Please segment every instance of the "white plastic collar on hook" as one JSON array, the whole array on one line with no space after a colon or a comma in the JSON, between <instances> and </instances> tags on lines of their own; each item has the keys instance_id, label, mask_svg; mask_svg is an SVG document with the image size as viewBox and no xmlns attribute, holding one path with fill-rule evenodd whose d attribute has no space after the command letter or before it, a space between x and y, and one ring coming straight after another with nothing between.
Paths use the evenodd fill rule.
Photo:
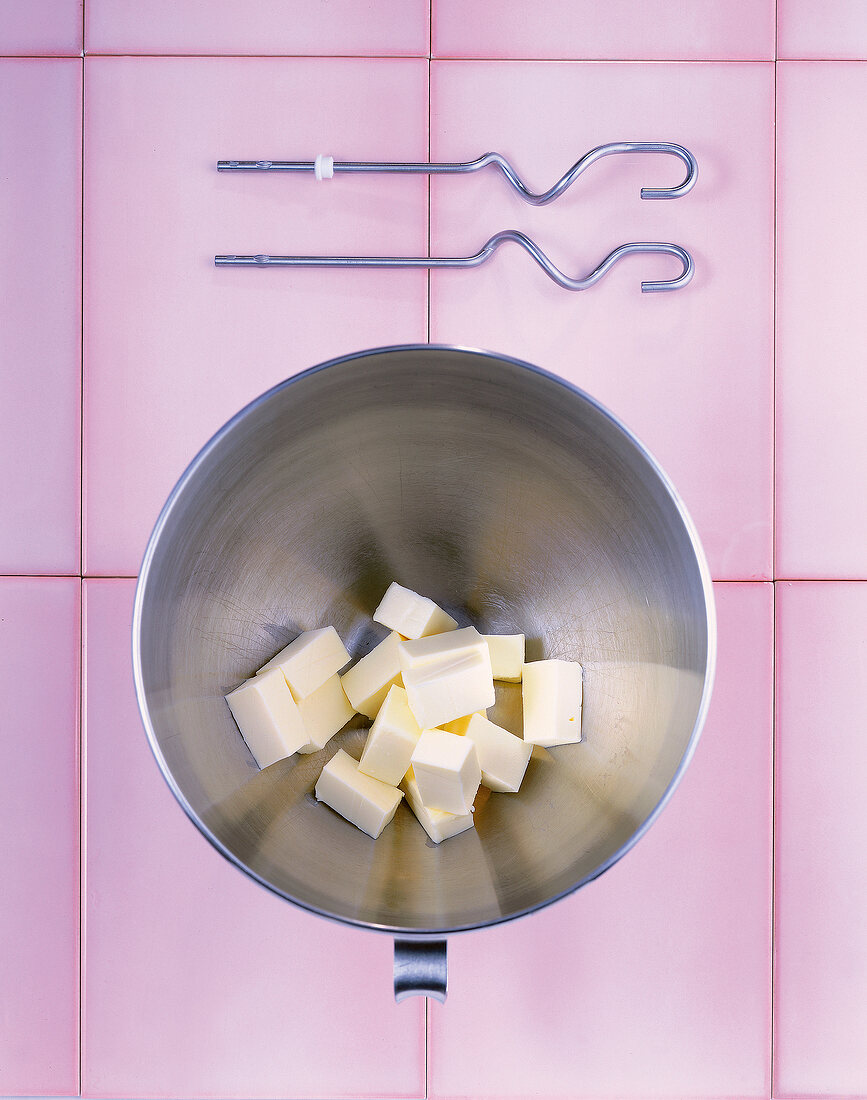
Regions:
<instances>
[{"instance_id":1,"label":"white plastic collar on hook","mask_svg":"<svg viewBox=\"0 0 867 1100\"><path fill-rule=\"evenodd\" d=\"M333 157L320 154L316 156L314 163L314 175L317 180L329 179L333 177L334 172L333 165Z\"/></svg>"}]
</instances>

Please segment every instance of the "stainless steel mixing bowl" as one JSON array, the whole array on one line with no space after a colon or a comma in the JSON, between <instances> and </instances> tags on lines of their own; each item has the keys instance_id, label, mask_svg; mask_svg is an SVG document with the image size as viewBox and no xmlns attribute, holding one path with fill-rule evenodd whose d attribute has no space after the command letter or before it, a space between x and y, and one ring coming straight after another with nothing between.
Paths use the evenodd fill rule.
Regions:
<instances>
[{"instance_id":1,"label":"stainless steel mixing bowl","mask_svg":"<svg viewBox=\"0 0 867 1100\"><path fill-rule=\"evenodd\" d=\"M609 867L643 834L675 788L695 745L707 709L714 663L715 625L710 578L695 531L670 481L633 435L594 399L550 374L501 355L429 345L381 349L343 358L296 376L255 400L214 436L180 479L158 520L140 572L133 626L134 673L141 713L157 763L186 813L217 849L258 882L309 911L398 936L396 989L445 995L444 936L524 915L579 888ZM312 791L321 767L340 745L358 756L363 740L361 717L318 754L287 759L259 772L222 698L302 630L333 623L355 657L385 636L370 616L392 579L431 597L461 621L487 632L525 632L528 659L563 656L584 667L583 743L534 752L521 792L477 801L476 828L435 847L404 806L375 843L314 799ZM495 720L520 731L520 685L499 685Z\"/></svg>"}]
</instances>

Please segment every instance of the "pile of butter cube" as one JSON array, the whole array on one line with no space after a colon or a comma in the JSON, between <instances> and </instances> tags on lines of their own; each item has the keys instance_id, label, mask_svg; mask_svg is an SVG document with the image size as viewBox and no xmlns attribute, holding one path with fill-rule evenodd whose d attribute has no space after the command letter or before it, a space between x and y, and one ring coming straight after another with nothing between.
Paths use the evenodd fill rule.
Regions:
<instances>
[{"instance_id":1,"label":"pile of butter cube","mask_svg":"<svg viewBox=\"0 0 867 1100\"><path fill-rule=\"evenodd\" d=\"M372 617L392 632L341 676L351 657L333 626L304 632L226 698L242 736L261 769L292 754L318 752L357 712L373 720L359 761L341 748L324 766L315 787L315 797L375 839L392 820L402 797L435 844L473 827L473 802L482 783L492 792L516 793L520 788L535 745L548 747L581 741L582 667L576 662L554 659L525 663L525 635L484 635L471 626L463 628L433 601L393 582ZM488 720L487 709L495 704L495 680L522 684L523 738Z\"/></svg>"}]
</instances>

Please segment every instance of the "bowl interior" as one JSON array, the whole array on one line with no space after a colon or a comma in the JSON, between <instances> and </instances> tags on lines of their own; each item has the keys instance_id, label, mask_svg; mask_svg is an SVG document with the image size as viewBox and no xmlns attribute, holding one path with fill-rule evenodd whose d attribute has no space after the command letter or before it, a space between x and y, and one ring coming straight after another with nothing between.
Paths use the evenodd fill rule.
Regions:
<instances>
[{"instance_id":1,"label":"bowl interior","mask_svg":"<svg viewBox=\"0 0 867 1100\"><path fill-rule=\"evenodd\" d=\"M636 839L670 791L697 735L707 701L713 650L713 614L701 550L666 480L629 433L593 401L553 377L500 356L424 346L383 350L336 362L284 383L243 411L212 440L182 478L155 529L140 578L134 627L134 654L140 703L157 760L192 820L240 867L283 896L329 916L392 930L440 932L490 923L533 909L597 875ZM431 597L461 621L487 632L523 632L529 659L564 656L585 666L583 744L535 750L521 792L477 799L476 828L435 847L404 805L375 843L315 800L312 789L323 764L341 745L358 757L368 722L359 716L320 753L283 760L259 773L222 698L302 630L333 623L354 657L368 651L386 632L369 617L392 579ZM521 732L521 685L499 684L493 720Z\"/></svg>"}]
</instances>

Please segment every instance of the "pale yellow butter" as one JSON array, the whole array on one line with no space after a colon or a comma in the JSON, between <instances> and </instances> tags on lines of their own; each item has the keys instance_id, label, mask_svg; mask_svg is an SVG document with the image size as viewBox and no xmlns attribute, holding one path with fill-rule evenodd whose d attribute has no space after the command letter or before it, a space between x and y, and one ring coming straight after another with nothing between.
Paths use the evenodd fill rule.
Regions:
<instances>
[{"instance_id":1,"label":"pale yellow butter","mask_svg":"<svg viewBox=\"0 0 867 1100\"><path fill-rule=\"evenodd\" d=\"M525 637L522 633L513 635L481 635L488 645L492 667L493 679L510 682L521 682L525 655Z\"/></svg>"},{"instance_id":2,"label":"pale yellow butter","mask_svg":"<svg viewBox=\"0 0 867 1100\"><path fill-rule=\"evenodd\" d=\"M431 662L403 673L403 683L406 690L410 708L420 727L424 729L436 727L477 710L485 709L495 704L495 694L489 657L486 646L484 653L475 652L453 659Z\"/></svg>"},{"instance_id":3,"label":"pale yellow butter","mask_svg":"<svg viewBox=\"0 0 867 1100\"><path fill-rule=\"evenodd\" d=\"M395 787L384 783L360 772L356 761L341 748L323 768L315 788L316 798L325 803L347 820L375 839L393 818L403 793Z\"/></svg>"},{"instance_id":4,"label":"pale yellow butter","mask_svg":"<svg viewBox=\"0 0 867 1100\"><path fill-rule=\"evenodd\" d=\"M465 736L475 744L479 761L482 782L492 791L513 793L519 791L534 747L481 715L472 715Z\"/></svg>"},{"instance_id":5,"label":"pale yellow butter","mask_svg":"<svg viewBox=\"0 0 867 1100\"><path fill-rule=\"evenodd\" d=\"M523 701L523 738L525 742L548 747L581 741L582 683L582 666L576 662L553 659L524 664L522 689Z\"/></svg>"},{"instance_id":6,"label":"pale yellow butter","mask_svg":"<svg viewBox=\"0 0 867 1100\"><path fill-rule=\"evenodd\" d=\"M225 697L241 733L259 767L263 768L300 750L308 741L301 714L280 669L276 668L249 679Z\"/></svg>"},{"instance_id":7,"label":"pale yellow butter","mask_svg":"<svg viewBox=\"0 0 867 1100\"><path fill-rule=\"evenodd\" d=\"M341 677L343 688L350 702L356 711L364 714L371 719L375 718L392 684L402 685L398 648L400 637L394 630L387 637L362 658Z\"/></svg>"},{"instance_id":8,"label":"pale yellow butter","mask_svg":"<svg viewBox=\"0 0 867 1100\"><path fill-rule=\"evenodd\" d=\"M344 692L339 675L334 674L320 687L297 703L308 739L306 744L297 751L304 753L315 752L324 747L333 735L339 731L353 716L355 712Z\"/></svg>"},{"instance_id":9,"label":"pale yellow butter","mask_svg":"<svg viewBox=\"0 0 867 1100\"><path fill-rule=\"evenodd\" d=\"M456 814L429 808L423 802L412 767L410 767L400 784L408 805L432 841L439 843L473 827L474 823L472 813Z\"/></svg>"},{"instance_id":10,"label":"pale yellow butter","mask_svg":"<svg viewBox=\"0 0 867 1100\"><path fill-rule=\"evenodd\" d=\"M412 753L422 732L408 705L406 691L398 685L392 685L371 727L359 764L360 771L384 782L397 785L409 769Z\"/></svg>"},{"instance_id":11,"label":"pale yellow butter","mask_svg":"<svg viewBox=\"0 0 867 1100\"><path fill-rule=\"evenodd\" d=\"M483 637L473 626L444 633L425 637L415 640L402 640L398 648L402 671L406 671L421 668L429 664L448 659L455 659L477 653L490 658L487 645Z\"/></svg>"},{"instance_id":12,"label":"pale yellow butter","mask_svg":"<svg viewBox=\"0 0 867 1100\"><path fill-rule=\"evenodd\" d=\"M481 774L475 745L471 740L439 729L424 729L410 760L421 798L426 807L454 814L466 814L471 812L474 799L481 781Z\"/></svg>"},{"instance_id":13,"label":"pale yellow butter","mask_svg":"<svg viewBox=\"0 0 867 1100\"><path fill-rule=\"evenodd\" d=\"M430 599L400 585L393 581L373 615L375 621L401 634L405 638L414 639L457 629L457 622Z\"/></svg>"},{"instance_id":14,"label":"pale yellow butter","mask_svg":"<svg viewBox=\"0 0 867 1100\"><path fill-rule=\"evenodd\" d=\"M296 700L304 698L319 688L349 662L350 656L334 627L330 626L322 629L306 631L301 634L260 669L258 675L276 668L280 668Z\"/></svg>"}]
</instances>

